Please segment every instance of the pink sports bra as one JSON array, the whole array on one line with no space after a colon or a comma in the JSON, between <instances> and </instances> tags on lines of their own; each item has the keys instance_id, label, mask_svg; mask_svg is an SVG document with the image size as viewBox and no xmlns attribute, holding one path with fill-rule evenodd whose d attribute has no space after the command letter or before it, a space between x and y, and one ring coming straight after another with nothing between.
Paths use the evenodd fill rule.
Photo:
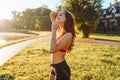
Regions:
<instances>
[{"instance_id":1,"label":"pink sports bra","mask_svg":"<svg viewBox=\"0 0 120 80\"><path fill-rule=\"evenodd\" d=\"M68 46L66 45L60 50L58 51L65 52L66 52L66 51L68 48ZM59 35L57 38L56 36L56 42L57 42L61 39Z\"/></svg>"}]
</instances>

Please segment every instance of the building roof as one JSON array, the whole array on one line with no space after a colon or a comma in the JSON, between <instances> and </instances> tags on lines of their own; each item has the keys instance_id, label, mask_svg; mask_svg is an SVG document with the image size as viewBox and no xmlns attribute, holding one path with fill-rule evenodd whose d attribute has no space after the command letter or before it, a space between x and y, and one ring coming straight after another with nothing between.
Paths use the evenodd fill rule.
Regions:
<instances>
[{"instance_id":1,"label":"building roof","mask_svg":"<svg viewBox=\"0 0 120 80\"><path fill-rule=\"evenodd\" d=\"M108 15L112 13L120 13L120 3L119 1L117 5L113 4L109 6L105 9L103 10L105 11L104 14L108 14Z\"/></svg>"}]
</instances>

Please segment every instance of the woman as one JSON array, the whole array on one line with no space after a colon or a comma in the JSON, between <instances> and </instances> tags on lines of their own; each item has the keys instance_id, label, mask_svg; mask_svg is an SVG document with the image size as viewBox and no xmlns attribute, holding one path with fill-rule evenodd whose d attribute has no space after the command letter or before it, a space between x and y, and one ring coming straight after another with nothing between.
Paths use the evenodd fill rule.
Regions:
<instances>
[{"instance_id":1,"label":"woman","mask_svg":"<svg viewBox=\"0 0 120 80\"><path fill-rule=\"evenodd\" d=\"M71 50L73 46L75 34L74 23L75 21L74 16L71 12L67 11L63 11L61 12L52 12L51 11L50 16L52 23L52 27L51 25L52 32L50 44L51 61L52 70L49 77L49 80L70 80L70 76L71 74L70 69L65 60L66 51L67 52L69 53Z\"/></svg>"}]
</instances>

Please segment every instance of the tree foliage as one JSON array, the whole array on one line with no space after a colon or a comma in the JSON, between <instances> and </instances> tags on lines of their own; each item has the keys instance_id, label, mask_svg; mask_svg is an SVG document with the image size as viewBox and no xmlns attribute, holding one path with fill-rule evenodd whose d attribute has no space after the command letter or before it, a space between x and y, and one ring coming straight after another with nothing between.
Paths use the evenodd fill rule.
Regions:
<instances>
[{"instance_id":1,"label":"tree foliage","mask_svg":"<svg viewBox=\"0 0 120 80\"><path fill-rule=\"evenodd\" d=\"M22 25L21 18L21 13L17 11L13 11L11 12L13 16L13 18L11 22L12 23L14 28L21 28L21 23Z\"/></svg>"},{"instance_id":2,"label":"tree foliage","mask_svg":"<svg viewBox=\"0 0 120 80\"><path fill-rule=\"evenodd\" d=\"M89 37L89 32L93 30L94 28L95 30L95 27L98 21L101 14L102 14L101 3L102 5L102 0L61 0L62 4L62 5L58 7L58 10L62 9L64 10L68 10L72 12L72 14L73 12L76 18L77 28L78 30L82 30L83 34L83 37Z\"/></svg>"},{"instance_id":3,"label":"tree foliage","mask_svg":"<svg viewBox=\"0 0 120 80\"><path fill-rule=\"evenodd\" d=\"M50 27L51 23L50 20L48 16L38 16L36 19L35 24L36 22L35 27L35 29L38 30L50 30L52 28Z\"/></svg>"},{"instance_id":4,"label":"tree foliage","mask_svg":"<svg viewBox=\"0 0 120 80\"><path fill-rule=\"evenodd\" d=\"M38 7L40 8L32 9L27 9L22 12L12 11L13 18L12 21L15 27L16 28L20 28L18 29L23 28L21 29L25 28L30 29L34 30L32 29L37 30L50 30L50 23L51 25L49 15L51 11L51 10L45 7Z\"/></svg>"}]
</instances>

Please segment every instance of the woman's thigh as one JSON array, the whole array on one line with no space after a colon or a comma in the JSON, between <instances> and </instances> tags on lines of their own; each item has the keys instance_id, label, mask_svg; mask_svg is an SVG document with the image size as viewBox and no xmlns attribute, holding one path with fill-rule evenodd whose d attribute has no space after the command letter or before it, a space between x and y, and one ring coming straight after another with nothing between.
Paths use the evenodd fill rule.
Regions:
<instances>
[{"instance_id":1,"label":"woman's thigh","mask_svg":"<svg viewBox=\"0 0 120 80\"><path fill-rule=\"evenodd\" d=\"M49 78L49 80L56 80L55 77L56 76L50 73Z\"/></svg>"}]
</instances>

